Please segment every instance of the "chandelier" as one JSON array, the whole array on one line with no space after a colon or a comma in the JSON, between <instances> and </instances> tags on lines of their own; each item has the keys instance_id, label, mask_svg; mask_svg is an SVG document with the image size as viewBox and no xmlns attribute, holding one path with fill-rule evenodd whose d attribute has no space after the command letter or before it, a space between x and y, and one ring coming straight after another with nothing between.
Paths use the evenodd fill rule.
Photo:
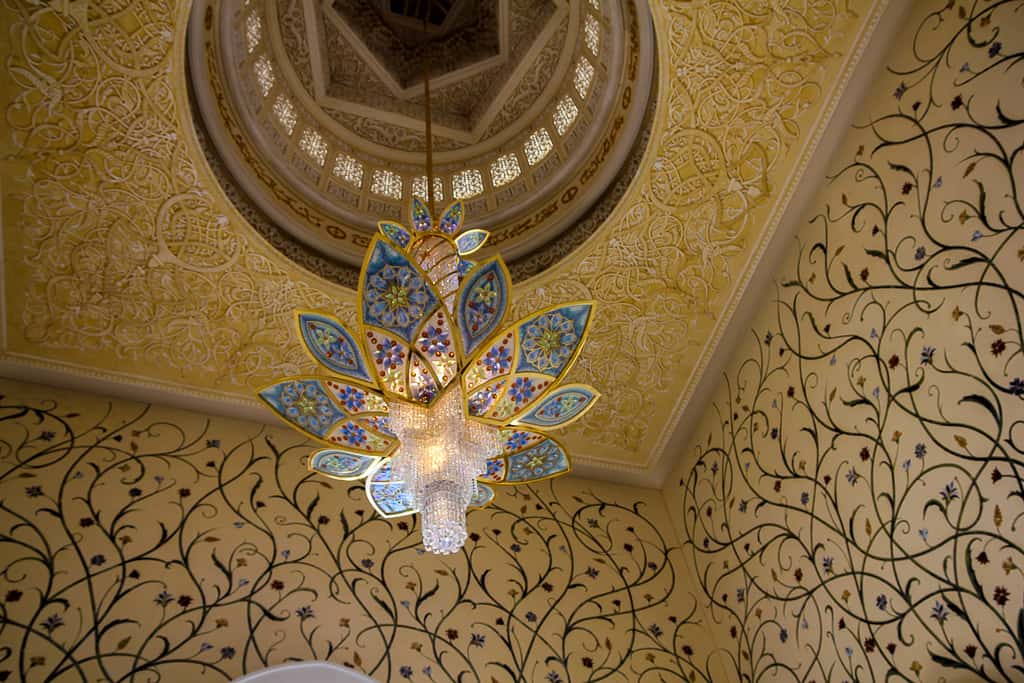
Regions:
<instances>
[{"instance_id":1,"label":"chandelier","mask_svg":"<svg viewBox=\"0 0 1024 683\"><path fill-rule=\"evenodd\" d=\"M260 397L293 427L331 447L311 454L309 469L340 480L365 480L366 494L377 512L386 519L420 512L424 548L436 554L454 554L466 543L466 512L489 504L495 495L489 484L522 484L568 473L572 464L564 447L547 432L580 418L600 396L594 388L581 384L559 385L581 351L592 316L593 302L575 302L544 309L508 326L511 279L499 255L478 263L466 257L482 248L490 233L482 229L463 230L464 206L460 200L449 205L435 224L428 50L425 46L424 80L427 202L413 196L410 227L384 220L368 249L359 278L357 335L327 313L300 310L296 315L298 334L310 356L331 376L286 378L260 390Z\"/></svg>"},{"instance_id":2,"label":"chandelier","mask_svg":"<svg viewBox=\"0 0 1024 683\"><path fill-rule=\"evenodd\" d=\"M484 245L489 232L479 229L463 230L463 202L451 203L436 224L423 200L412 198L411 227L383 221L367 252L358 285L358 319L354 334L340 321L324 312L300 311L295 314L299 338L325 375L285 378L259 391L260 398L292 427L329 446L310 455L309 469L339 480L365 480L366 493L376 511L386 519L420 512L424 548L437 554L458 552L467 538L466 511L486 506L494 497L493 485L523 484L564 474L572 467L566 448L548 433L581 417L599 397L597 390L582 384L561 384L583 347L592 316L593 302L579 301L548 307L508 325L511 283L505 263L497 255L478 263L465 258Z\"/></svg>"}]
</instances>

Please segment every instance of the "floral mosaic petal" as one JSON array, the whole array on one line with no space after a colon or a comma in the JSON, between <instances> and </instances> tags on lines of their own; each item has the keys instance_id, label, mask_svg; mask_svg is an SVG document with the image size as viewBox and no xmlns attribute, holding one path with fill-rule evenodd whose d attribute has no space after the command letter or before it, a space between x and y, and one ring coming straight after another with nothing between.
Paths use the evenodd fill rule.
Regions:
<instances>
[{"instance_id":1,"label":"floral mosaic petal","mask_svg":"<svg viewBox=\"0 0 1024 683\"><path fill-rule=\"evenodd\" d=\"M481 509L487 506L493 501L495 494L494 488L481 483L477 483L477 487L473 497L470 502L469 509Z\"/></svg>"},{"instance_id":2,"label":"floral mosaic petal","mask_svg":"<svg viewBox=\"0 0 1024 683\"><path fill-rule=\"evenodd\" d=\"M339 421L347 419L347 415L343 412L318 380L289 378L275 383L259 391L260 398L283 419L301 432L318 439L325 439Z\"/></svg>"},{"instance_id":3,"label":"floral mosaic petal","mask_svg":"<svg viewBox=\"0 0 1024 683\"><path fill-rule=\"evenodd\" d=\"M411 213L413 226L415 230L422 232L431 230L432 224L432 219L427 206L419 197L413 196L411 204Z\"/></svg>"},{"instance_id":4,"label":"floral mosaic petal","mask_svg":"<svg viewBox=\"0 0 1024 683\"><path fill-rule=\"evenodd\" d=\"M461 286L458 293L456 307L464 353L469 356L494 333L504 321L508 309L511 278L503 262L497 257L478 266Z\"/></svg>"},{"instance_id":5,"label":"floral mosaic petal","mask_svg":"<svg viewBox=\"0 0 1024 683\"><path fill-rule=\"evenodd\" d=\"M459 362L461 358L460 345L455 339L448 315L444 308L438 308L433 317L425 323L418 333L414 348L418 355L429 364L440 388L447 387L459 374Z\"/></svg>"},{"instance_id":6,"label":"floral mosaic petal","mask_svg":"<svg viewBox=\"0 0 1024 683\"><path fill-rule=\"evenodd\" d=\"M385 413L389 410L386 401L375 392L369 390L359 386L355 386L335 380L324 380L323 385L343 410L350 415L358 415L366 413Z\"/></svg>"},{"instance_id":7,"label":"floral mosaic petal","mask_svg":"<svg viewBox=\"0 0 1024 683\"><path fill-rule=\"evenodd\" d=\"M456 201L446 208L438 225L439 231L446 234L453 235L458 233L461 227L464 216L464 209L462 201Z\"/></svg>"},{"instance_id":8,"label":"floral mosaic petal","mask_svg":"<svg viewBox=\"0 0 1024 683\"><path fill-rule=\"evenodd\" d=\"M456 238L456 245L459 254L463 256L473 253L482 247L489 237L489 231L481 229L472 229L459 234Z\"/></svg>"},{"instance_id":9,"label":"floral mosaic petal","mask_svg":"<svg viewBox=\"0 0 1024 683\"><path fill-rule=\"evenodd\" d=\"M364 326L376 327L394 334L407 344L413 341L415 331L434 311L441 301L425 274L401 252L380 237L376 237L371 245L364 263L360 282L361 320Z\"/></svg>"},{"instance_id":10,"label":"floral mosaic petal","mask_svg":"<svg viewBox=\"0 0 1024 683\"><path fill-rule=\"evenodd\" d=\"M557 377L570 367L581 349L589 327L590 316L593 305L587 302L578 302L544 310L517 325L518 330L519 352L516 365L516 372L534 372Z\"/></svg>"},{"instance_id":11,"label":"floral mosaic petal","mask_svg":"<svg viewBox=\"0 0 1024 683\"><path fill-rule=\"evenodd\" d=\"M540 429L551 429L567 425L583 416L596 402L600 395L594 388L583 384L573 384L560 387L549 394L536 406L514 421L518 424L528 425Z\"/></svg>"},{"instance_id":12,"label":"floral mosaic petal","mask_svg":"<svg viewBox=\"0 0 1024 683\"><path fill-rule=\"evenodd\" d=\"M480 481L501 482L505 479L507 471L507 459L503 457L490 458L486 463L486 473L477 479Z\"/></svg>"},{"instance_id":13,"label":"floral mosaic petal","mask_svg":"<svg viewBox=\"0 0 1024 683\"><path fill-rule=\"evenodd\" d=\"M571 462L565 449L559 442L549 437L544 437L540 442L507 457L507 474L503 483L510 484L521 484L562 475L571 471Z\"/></svg>"},{"instance_id":14,"label":"floral mosaic petal","mask_svg":"<svg viewBox=\"0 0 1024 683\"><path fill-rule=\"evenodd\" d=\"M314 453L311 457L309 463L309 469L333 478L344 480L356 480L364 478L370 469L379 462L379 458L335 449L326 449Z\"/></svg>"},{"instance_id":15,"label":"floral mosaic petal","mask_svg":"<svg viewBox=\"0 0 1024 683\"><path fill-rule=\"evenodd\" d=\"M343 324L331 316L311 311L301 311L296 313L296 321L300 336L308 353L319 363L329 370L352 380L374 386L378 385L370 372L361 347Z\"/></svg>"},{"instance_id":16,"label":"floral mosaic petal","mask_svg":"<svg viewBox=\"0 0 1024 683\"><path fill-rule=\"evenodd\" d=\"M384 458L367 478L365 487L367 496L377 513L383 517L390 518L404 516L416 513L417 509L413 506L410 492L406 490L402 482L391 481L391 458Z\"/></svg>"},{"instance_id":17,"label":"floral mosaic petal","mask_svg":"<svg viewBox=\"0 0 1024 683\"><path fill-rule=\"evenodd\" d=\"M411 234L405 227L395 223L381 221L378 224L379 231L392 242L403 249L407 248L412 238Z\"/></svg>"}]
</instances>

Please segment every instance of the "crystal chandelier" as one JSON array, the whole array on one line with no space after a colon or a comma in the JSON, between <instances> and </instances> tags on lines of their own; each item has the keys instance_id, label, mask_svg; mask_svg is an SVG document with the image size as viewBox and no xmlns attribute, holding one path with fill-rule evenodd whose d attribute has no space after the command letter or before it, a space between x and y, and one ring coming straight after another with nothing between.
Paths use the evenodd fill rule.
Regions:
<instances>
[{"instance_id":1,"label":"crystal chandelier","mask_svg":"<svg viewBox=\"0 0 1024 683\"><path fill-rule=\"evenodd\" d=\"M309 354L329 376L288 377L260 390L260 398L292 427L332 447L313 453L308 468L339 480L365 480L367 494L376 511L386 519L420 512L424 548L439 555L457 552L466 541L466 511L488 505L495 495L490 485L522 484L568 473L572 464L563 446L547 432L580 418L600 396L596 390L584 384L560 385L582 348L591 321L593 304L585 301L549 307L507 326L511 283L505 263L496 255L479 263L465 258L482 248L490 233L481 229L463 230L464 208L461 200L449 205L435 223L428 60L425 71L427 201L412 197L411 228L384 220L368 249L359 280L357 335L329 314L302 310L296 314L298 333Z\"/></svg>"},{"instance_id":2,"label":"crystal chandelier","mask_svg":"<svg viewBox=\"0 0 1024 683\"><path fill-rule=\"evenodd\" d=\"M466 511L486 506L494 497L493 485L523 484L565 474L572 468L567 450L549 433L580 418L600 396L596 390L585 384L561 384L582 349L592 317L593 303L582 301L547 307L508 325L511 280L500 255L478 262L465 258L485 244L487 230L462 230L463 204L455 201L435 225L423 200L412 198L412 228L383 221L368 250L360 277L356 334L330 314L312 311L296 312L297 331L304 347L325 374L284 378L258 392L263 401L292 427L329 446L310 455L309 469L340 480L365 480L366 494L377 512L386 519L420 512L424 546L430 552L446 554L458 551L466 541Z\"/></svg>"}]
</instances>

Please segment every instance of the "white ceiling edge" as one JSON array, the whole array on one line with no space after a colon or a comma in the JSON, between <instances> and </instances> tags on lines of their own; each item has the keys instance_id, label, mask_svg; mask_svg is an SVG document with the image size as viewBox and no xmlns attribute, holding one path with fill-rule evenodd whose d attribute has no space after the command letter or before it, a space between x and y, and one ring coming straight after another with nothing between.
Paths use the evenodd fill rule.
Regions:
<instances>
[{"instance_id":1,"label":"white ceiling edge","mask_svg":"<svg viewBox=\"0 0 1024 683\"><path fill-rule=\"evenodd\" d=\"M773 288L777 271L805 219L810 204L822 186L832 158L843 141L879 71L884 68L892 42L910 8L910 2L891 1L882 12L817 145L797 183L797 188L782 214L779 225L743 288L734 295L740 298L712 353L664 448L664 453L649 467L628 463L612 463L575 453L572 476L652 489L663 489L670 473L686 456L694 431L706 413L731 359L743 341L763 299L761 293ZM235 393L185 387L137 374L94 370L41 357L7 351L6 313L0 310L0 337L4 348L0 352L0 377L113 398L164 406L201 414L239 419L263 424L280 425L280 420L254 396L250 398ZM0 308L5 308L6 298L0 295ZM0 246L4 226L0 222ZM4 280L0 272L0 293Z\"/></svg>"}]
</instances>

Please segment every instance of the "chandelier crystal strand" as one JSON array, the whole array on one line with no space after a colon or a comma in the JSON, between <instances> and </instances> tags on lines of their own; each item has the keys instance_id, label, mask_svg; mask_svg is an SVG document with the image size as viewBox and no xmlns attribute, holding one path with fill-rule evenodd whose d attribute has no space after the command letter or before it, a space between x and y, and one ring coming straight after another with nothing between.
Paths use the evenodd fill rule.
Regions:
<instances>
[{"instance_id":1,"label":"chandelier crystal strand","mask_svg":"<svg viewBox=\"0 0 1024 683\"><path fill-rule=\"evenodd\" d=\"M466 521L467 510L476 492L476 478L486 473L486 459L501 453L500 433L497 429L469 419L465 415L461 389L456 382L429 408L401 401L392 402L390 409L390 426L402 444L393 461L393 479L403 482L413 498L413 504L420 509L424 547L432 553L449 554L459 551L467 538Z\"/></svg>"}]
</instances>

